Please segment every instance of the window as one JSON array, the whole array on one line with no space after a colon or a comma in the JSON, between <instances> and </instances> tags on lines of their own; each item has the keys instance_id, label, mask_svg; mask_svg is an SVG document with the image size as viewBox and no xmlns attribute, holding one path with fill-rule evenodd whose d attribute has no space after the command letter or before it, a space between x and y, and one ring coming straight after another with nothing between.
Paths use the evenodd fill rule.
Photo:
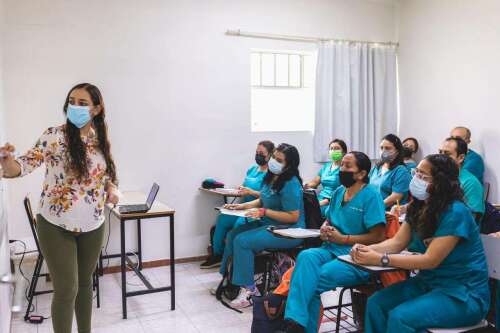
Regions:
<instances>
[{"instance_id":1,"label":"window","mask_svg":"<svg viewBox=\"0 0 500 333\"><path fill-rule=\"evenodd\" d=\"M272 51L255 50L251 52L251 127L253 132L270 131L312 131L314 126L314 96L315 66L315 56L311 53L300 52Z\"/></svg>"}]
</instances>

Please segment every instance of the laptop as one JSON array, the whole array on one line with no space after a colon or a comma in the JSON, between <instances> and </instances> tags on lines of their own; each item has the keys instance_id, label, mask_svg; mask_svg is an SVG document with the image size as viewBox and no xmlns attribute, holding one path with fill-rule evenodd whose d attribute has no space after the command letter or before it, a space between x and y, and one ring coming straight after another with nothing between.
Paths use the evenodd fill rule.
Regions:
<instances>
[{"instance_id":1,"label":"laptop","mask_svg":"<svg viewBox=\"0 0 500 333\"><path fill-rule=\"evenodd\" d=\"M148 212L151 208L153 204L159 190L159 185L156 183L154 183L148 196L146 203L144 204L122 205L118 207L118 210L120 214L144 213Z\"/></svg>"},{"instance_id":2,"label":"laptop","mask_svg":"<svg viewBox=\"0 0 500 333\"><path fill-rule=\"evenodd\" d=\"M489 277L500 281L500 256L497 255L500 253L500 238L496 238L492 236L486 235L481 235L481 237L486 256L488 265Z\"/></svg>"}]
</instances>

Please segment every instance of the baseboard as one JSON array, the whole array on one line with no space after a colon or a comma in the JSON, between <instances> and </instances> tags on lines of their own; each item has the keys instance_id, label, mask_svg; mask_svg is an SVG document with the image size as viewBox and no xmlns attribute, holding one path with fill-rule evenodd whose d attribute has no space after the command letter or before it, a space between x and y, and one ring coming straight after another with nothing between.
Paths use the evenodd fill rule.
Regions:
<instances>
[{"instance_id":1,"label":"baseboard","mask_svg":"<svg viewBox=\"0 0 500 333\"><path fill-rule=\"evenodd\" d=\"M143 268L152 268L165 266L169 266L170 264L170 260L168 259L160 259L162 260L147 261L143 261ZM194 262L206 260L207 256L196 256L198 257L193 257L181 258L175 259L175 264L189 263ZM111 266L103 269L103 273L105 274L109 274L116 273L120 272L121 270L120 266ZM132 269L128 269L129 271Z\"/></svg>"}]
</instances>

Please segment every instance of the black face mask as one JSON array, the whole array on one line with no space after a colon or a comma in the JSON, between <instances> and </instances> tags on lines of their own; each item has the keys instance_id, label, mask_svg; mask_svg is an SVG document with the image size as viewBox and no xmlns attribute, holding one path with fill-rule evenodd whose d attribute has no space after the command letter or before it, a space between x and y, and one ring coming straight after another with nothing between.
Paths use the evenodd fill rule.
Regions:
<instances>
[{"instance_id":1,"label":"black face mask","mask_svg":"<svg viewBox=\"0 0 500 333\"><path fill-rule=\"evenodd\" d=\"M262 166L266 164L267 164L267 160L265 156L261 154L258 154L258 152L255 156L255 160L257 164L257 165Z\"/></svg>"},{"instance_id":2,"label":"black face mask","mask_svg":"<svg viewBox=\"0 0 500 333\"><path fill-rule=\"evenodd\" d=\"M411 158L412 154L413 154L413 150L412 149L407 147L403 147L403 149L401 153L403 158Z\"/></svg>"},{"instance_id":3,"label":"black face mask","mask_svg":"<svg viewBox=\"0 0 500 333\"><path fill-rule=\"evenodd\" d=\"M339 174L340 183L345 187L348 188L352 186L356 183L356 180L354 178L354 172L350 171L340 171Z\"/></svg>"}]
</instances>

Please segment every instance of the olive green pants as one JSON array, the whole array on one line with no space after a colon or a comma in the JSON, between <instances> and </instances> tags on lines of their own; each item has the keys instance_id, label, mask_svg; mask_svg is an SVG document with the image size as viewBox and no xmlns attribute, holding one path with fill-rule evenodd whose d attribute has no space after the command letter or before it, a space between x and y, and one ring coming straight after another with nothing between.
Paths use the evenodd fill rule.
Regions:
<instances>
[{"instance_id":1,"label":"olive green pants","mask_svg":"<svg viewBox=\"0 0 500 333\"><path fill-rule=\"evenodd\" d=\"M89 232L79 233L70 232L49 222L40 215L37 215L37 230L41 251L46 261L53 284L54 291L51 308L52 324L55 333L70 333L72 328L73 312L75 312L79 333L91 333L92 302L93 298L92 281L92 275L95 269L104 239L104 224L97 229Z\"/></svg>"}]
</instances>

